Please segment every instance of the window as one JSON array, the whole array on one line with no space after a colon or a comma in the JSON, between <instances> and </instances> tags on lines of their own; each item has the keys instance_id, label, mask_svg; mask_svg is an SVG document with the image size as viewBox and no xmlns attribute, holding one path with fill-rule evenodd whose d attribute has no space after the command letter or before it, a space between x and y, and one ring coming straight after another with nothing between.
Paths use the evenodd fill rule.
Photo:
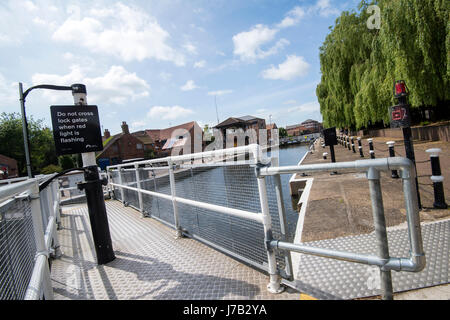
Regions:
<instances>
[{"instance_id":1,"label":"window","mask_svg":"<svg viewBox=\"0 0 450 320\"><path fill-rule=\"evenodd\" d=\"M136 144L136 148L139 150L140 150L144 147L143 146L141 143L137 143L139 144Z\"/></svg>"}]
</instances>

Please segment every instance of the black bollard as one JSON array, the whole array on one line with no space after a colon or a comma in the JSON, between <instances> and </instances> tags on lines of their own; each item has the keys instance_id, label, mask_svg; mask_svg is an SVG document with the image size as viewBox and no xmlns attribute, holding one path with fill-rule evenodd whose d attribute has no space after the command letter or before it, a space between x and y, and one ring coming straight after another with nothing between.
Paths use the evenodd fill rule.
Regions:
<instances>
[{"instance_id":1,"label":"black bollard","mask_svg":"<svg viewBox=\"0 0 450 320\"><path fill-rule=\"evenodd\" d=\"M350 137L347 137L347 144L348 150L352 150L351 149Z\"/></svg>"},{"instance_id":2,"label":"black bollard","mask_svg":"<svg viewBox=\"0 0 450 320\"><path fill-rule=\"evenodd\" d=\"M395 141L390 141L386 143L388 145L389 149L389 153L390 157L395 157ZM393 179L397 179L399 178L398 171L396 170L392 170L391 172L391 176Z\"/></svg>"},{"instance_id":3,"label":"black bollard","mask_svg":"<svg viewBox=\"0 0 450 320\"><path fill-rule=\"evenodd\" d=\"M323 159L326 160L327 160L328 153L323 153Z\"/></svg>"},{"instance_id":4,"label":"black bollard","mask_svg":"<svg viewBox=\"0 0 450 320\"><path fill-rule=\"evenodd\" d=\"M102 185L106 185L107 181L105 180L100 180L99 174L97 166L84 167L85 170L84 177L86 181L78 184L78 189L85 191L88 207L89 217L91 225L93 239L98 265L102 265L112 261L115 259L109 228L104 198Z\"/></svg>"},{"instance_id":5,"label":"black bollard","mask_svg":"<svg viewBox=\"0 0 450 320\"><path fill-rule=\"evenodd\" d=\"M375 159L375 153L373 143L373 139L368 139L369 144L370 154L371 159Z\"/></svg>"},{"instance_id":6,"label":"black bollard","mask_svg":"<svg viewBox=\"0 0 450 320\"><path fill-rule=\"evenodd\" d=\"M443 181L444 179L442 175L440 166L439 153L443 151L440 149L430 149L425 152L430 153L432 171L432 175L431 179L433 183L434 193L434 198L435 198L433 206L438 209L447 209L448 205L446 204L443 186Z\"/></svg>"},{"instance_id":7,"label":"black bollard","mask_svg":"<svg viewBox=\"0 0 450 320\"><path fill-rule=\"evenodd\" d=\"M351 140L351 144L353 153L356 153L355 145L354 141L354 137L352 135Z\"/></svg>"},{"instance_id":8,"label":"black bollard","mask_svg":"<svg viewBox=\"0 0 450 320\"><path fill-rule=\"evenodd\" d=\"M358 146L360 154L360 157L363 158L364 158L363 148L362 145L361 138L359 137L357 138L358 142Z\"/></svg>"}]
</instances>

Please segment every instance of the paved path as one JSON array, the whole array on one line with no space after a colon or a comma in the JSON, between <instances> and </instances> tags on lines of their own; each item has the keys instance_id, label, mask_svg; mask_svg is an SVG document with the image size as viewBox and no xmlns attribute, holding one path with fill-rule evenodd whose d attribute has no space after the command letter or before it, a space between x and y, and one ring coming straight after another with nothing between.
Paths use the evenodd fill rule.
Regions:
<instances>
[{"instance_id":1,"label":"paved path","mask_svg":"<svg viewBox=\"0 0 450 320\"><path fill-rule=\"evenodd\" d=\"M53 282L55 299L89 300L94 299L120 300L135 299L178 300L215 300L230 299L261 300L284 299L300 299L300 293L288 288L285 293L278 295L270 294L266 289L268 282L268 276L242 264L194 240L184 238L176 241L174 231L152 219L142 218L139 212L130 208L125 208L119 201L106 201L107 211L116 259L103 266L97 266L86 205L63 207L62 228L59 232L63 256L52 263L51 277Z\"/></svg>"}]
</instances>

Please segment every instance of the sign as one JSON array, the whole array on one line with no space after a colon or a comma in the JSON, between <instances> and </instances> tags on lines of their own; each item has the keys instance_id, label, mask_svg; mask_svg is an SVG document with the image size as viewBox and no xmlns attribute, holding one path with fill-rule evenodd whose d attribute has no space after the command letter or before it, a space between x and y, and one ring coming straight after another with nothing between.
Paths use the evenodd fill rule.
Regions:
<instances>
[{"instance_id":1,"label":"sign","mask_svg":"<svg viewBox=\"0 0 450 320\"><path fill-rule=\"evenodd\" d=\"M334 127L335 128L324 129L323 132L325 144L325 146L333 146L338 144L337 139L336 128Z\"/></svg>"},{"instance_id":2,"label":"sign","mask_svg":"<svg viewBox=\"0 0 450 320\"><path fill-rule=\"evenodd\" d=\"M53 132L56 150L57 155L73 154L99 151L103 150L103 146L99 118L97 106L51 106L51 115L53 128Z\"/></svg>"},{"instance_id":3,"label":"sign","mask_svg":"<svg viewBox=\"0 0 450 320\"><path fill-rule=\"evenodd\" d=\"M391 107L390 110L391 128L397 128L410 127L411 125L411 121L410 117L409 106L405 104L406 105L399 105Z\"/></svg>"}]
</instances>

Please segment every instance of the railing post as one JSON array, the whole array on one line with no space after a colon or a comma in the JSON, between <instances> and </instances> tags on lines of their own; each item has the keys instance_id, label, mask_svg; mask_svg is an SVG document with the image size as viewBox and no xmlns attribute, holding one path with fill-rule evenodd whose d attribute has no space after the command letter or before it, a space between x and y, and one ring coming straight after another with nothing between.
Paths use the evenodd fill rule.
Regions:
<instances>
[{"instance_id":1,"label":"railing post","mask_svg":"<svg viewBox=\"0 0 450 320\"><path fill-rule=\"evenodd\" d=\"M358 148L360 153L360 157L363 158L364 158L363 148L362 146L362 142L360 137L357 138L358 142Z\"/></svg>"},{"instance_id":2,"label":"railing post","mask_svg":"<svg viewBox=\"0 0 450 320\"><path fill-rule=\"evenodd\" d=\"M395 157L395 141L390 141L386 143L388 145L389 149L389 153L390 157ZM392 170L391 172L391 176L393 179L397 179L399 178L398 171L396 170Z\"/></svg>"},{"instance_id":3,"label":"railing post","mask_svg":"<svg viewBox=\"0 0 450 320\"><path fill-rule=\"evenodd\" d=\"M375 159L375 153L374 149L373 140L372 138L366 140L369 142L370 155L371 159Z\"/></svg>"},{"instance_id":4,"label":"railing post","mask_svg":"<svg viewBox=\"0 0 450 320\"><path fill-rule=\"evenodd\" d=\"M121 166L119 169L118 167L118 173L119 183L122 187L123 183L122 174L123 169ZM121 200L124 205L125 205L124 192L124 190L121 186L120 188Z\"/></svg>"},{"instance_id":5,"label":"railing post","mask_svg":"<svg viewBox=\"0 0 450 320\"><path fill-rule=\"evenodd\" d=\"M265 235L265 246L267 251L268 261L268 269L270 280L267 288L270 293L278 294L284 291L284 287L281 286L281 277L280 277L277 265L275 252L273 248L271 248L270 243L273 240L272 225L268 202L267 195L267 190L265 178L260 176L258 171L259 167L257 167L257 178L260 201L263 218L263 223Z\"/></svg>"},{"instance_id":6,"label":"railing post","mask_svg":"<svg viewBox=\"0 0 450 320\"><path fill-rule=\"evenodd\" d=\"M389 253L388 241L384 211L379 171L371 167L368 171L367 176L369 183L370 194L372 205L375 233L377 240L379 257L387 262L390 258ZM393 300L393 289L392 284L391 271L387 271L383 270L383 267L380 267L380 274L382 294L382 300Z\"/></svg>"},{"instance_id":7,"label":"railing post","mask_svg":"<svg viewBox=\"0 0 450 320\"><path fill-rule=\"evenodd\" d=\"M275 189L278 207L280 225L281 241L287 241L286 233L288 232L287 227L287 223L283 195L282 189L281 178L279 174L273 176L275 184ZM285 257L285 268L287 277L291 280L293 279L293 271L291 255L290 251L287 251Z\"/></svg>"},{"instance_id":8,"label":"railing post","mask_svg":"<svg viewBox=\"0 0 450 320\"><path fill-rule=\"evenodd\" d=\"M444 176L443 178L440 165L439 154L443 151L440 149L430 149L425 152L430 154L431 165L432 169L432 174L431 179L433 183L434 195L434 202L433 207L439 209L447 209L448 205L446 204L445 199L443 184Z\"/></svg>"},{"instance_id":9,"label":"railing post","mask_svg":"<svg viewBox=\"0 0 450 320\"><path fill-rule=\"evenodd\" d=\"M39 187L38 183L36 182L32 189L31 194L31 207L32 219L36 249L36 253L35 262L39 256L46 256L42 277L42 288L45 300L52 300L54 299L52 286L48 262L49 253L45 243L45 237L40 200Z\"/></svg>"},{"instance_id":10,"label":"railing post","mask_svg":"<svg viewBox=\"0 0 450 320\"><path fill-rule=\"evenodd\" d=\"M135 164L135 171L136 177L137 187L139 190L138 195L139 209L142 215L142 217L146 217L145 216L143 205L143 198L141 190L142 189L141 185L140 174L140 170L139 165Z\"/></svg>"},{"instance_id":11,"label":"railing post","mask_svg":"<svg viewBox=\"0 0 450 320\"><path fill-rule=\"evenodd\" d=\"M176 189L174 173L174 166L173 162L170 160L168 161L169 171L169 176L172 199L174 216L175 227L176 229L176 237L177 239L182 238L182 229L180 224L179 217L178 206L175 198L176 196Z\"/></svg>"}]
</instances>

